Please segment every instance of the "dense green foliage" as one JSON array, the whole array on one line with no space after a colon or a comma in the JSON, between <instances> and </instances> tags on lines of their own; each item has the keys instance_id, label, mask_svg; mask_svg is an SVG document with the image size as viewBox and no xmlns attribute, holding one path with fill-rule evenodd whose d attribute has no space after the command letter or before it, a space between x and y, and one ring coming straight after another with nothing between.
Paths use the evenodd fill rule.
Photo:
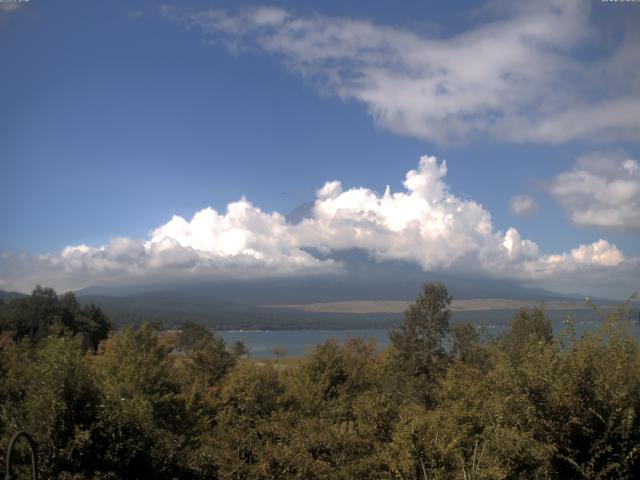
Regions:
<instances>
[{"instance_id":1,"label":"dense green foliage","mask_svg":"<svg viewBox=\"0 0 640 480\"><path fill-rule=\"evenodd\" d=\"M19 428L32 432L39 446L43 478L219 479L393 479L640 478L640 345L627 330L627 313L623 307L607 317L596 332L577 338L571 323L555 338L543 309L521 310L513 319L511 330L494 341L482 343L476 329L466 324L449 328L449 297L443 284L428 284L406 313L404 323L391 334L392 345L381 352L370 342L354 338L342 346L332 339L310 351L304 358L257 362L247 357L241 344L228 348L220 338L196 324L186 324L179 332L159 331L153 324L117 330L103 340L101 315L89 309L78 309L70 295L57 296L50 290L38 288L29 299L0 306L3 341L0 346L0 446Z\"/></svg>"},{"instance_id":2,"label":"dense green foliage","mask_svg":"<svg viewBox=\"0 0 640 480\"><path fill-rule=\"evenodd\" d=\"M109 320L100 309L94 305L81 306L72 292L58 296L53 289L38 286L29 297L15 299L0 303L0 327L1 341L11 340L17 342L25 338L34 343L50 335L60 335L64 334L80 337L85 347L97 348L100 341L106 339L112 327Z\"/></svg>"}]
</instances>

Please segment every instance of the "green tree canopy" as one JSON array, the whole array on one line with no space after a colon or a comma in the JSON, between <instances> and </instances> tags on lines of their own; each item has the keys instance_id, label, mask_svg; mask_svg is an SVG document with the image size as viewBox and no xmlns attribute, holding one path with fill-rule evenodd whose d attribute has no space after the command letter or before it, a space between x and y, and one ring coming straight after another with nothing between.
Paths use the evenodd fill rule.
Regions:
<instances>
[{"instance_id":1,"label":"green tree canopy","mask_svg":"<svg viewBox=\"0 0 640 480\"><path fill-rule=\"evenodd\" d=\"M418 394L426 404L433 403L434 397L431 391L433 384L443 371L446 356L443 342L449 330L449 320L451 316L450 304L452 299L443 283L428 283L423 286L423 290L416 300L405 312L403 323L389 334L393 348L392 361L395 369L405 375L419 378Z\"/></svg>"},{"instance_id":2,"label":"green tree canopy","mask_svg":"<svg viewBox=\"0 0 640 480\"><path fill-rule=\"evenodd\" d=\"M14 299L0 306L0 332L11 337L15 342L27 337L31 342L37 342L52 333L57 334L67 333L80 336L85 347L97 348L100 341L106 339L112 328L111 322L98 306L92 305L82 306L71 291L59 296L53 289L36 286L31 295L25 298Z\"/></svg>"}]
</instances>

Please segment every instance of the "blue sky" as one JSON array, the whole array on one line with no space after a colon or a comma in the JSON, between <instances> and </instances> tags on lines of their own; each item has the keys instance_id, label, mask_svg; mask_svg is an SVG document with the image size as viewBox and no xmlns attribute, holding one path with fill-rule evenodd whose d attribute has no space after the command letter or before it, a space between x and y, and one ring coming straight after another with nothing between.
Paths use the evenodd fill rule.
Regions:
<instances>
[{"instance_id":1,"label":"blue sky","mask_svg":"<svg viewBox=\"0 0 640 480\"><path fill-rule=\"evenodd\" d=\"M405 44L417 51L455 48L464 62L465 45L531 25L537 19L558 18L555 6L517 9L506 2L272 2L266 5L231 2L45 2L34 0L16 6L1 4L0 25L2 76L0 94L0 214L3 220L0 252L12 252L11 266L0 272L6 286L23 287L34 280L17 278L15 256L58 255L65 247L81 245L99 249L118 237L149 242L151 232L178 215L187 220L209 205L219 213L244 196L263 211L285 213L314 198L326 181L340 180L343 190L365 187L381 194L389 184L392 192L402 191L405 176L425 154L446 161L448 170L442 180L459 201L475 200L491 216L492 232L506 232L510 226L539 247L538 255L560 254L605 239L633 263L624 267L626 278L636 275L640 244L634 211L638 205L635 178L610 174L620 162L640 160L640 124L637 107L640 60L627 45L636 46L640 6L582 2L562 13L569 20L566 34L536 38L539 26L518 47L534 61L557 61L555 70L546 63L519 76L521 66L501 64L521 51L489 52L486 60L507 69L514 80L497 77L479 67L482 89L456 94L453 89L475 75L472 56L467 69L443 78L444 109L453 109L447 117L426 105L437 97L393 98L401 84L410 93L416 76L438 67L438 55L396 60ZM591 161L575 167L577 159L600 154L611 167L605 178L631 182L618 221L578 220L581 202L590 202L590 211L607 215L589 194L567 195L560 184L572 170L597 176ZM515 195L530 195L538 206L534 214L520 217L509 212L509 200ZM602 122L564 134L554 132L587 118L585 112L602 115ZM333 50L320 59L294 44L309 45L332 28L337 30L314 46ZM263 25L255 12L286 14L286 19ZM366 246L377 259L412 258ZM427 268L433 259L413 258ZM601 78L591 78L598 69L608 72ZM326 241L330 250L345 243ZM524 90L532 98L516 99ZM382 79L397 83L382 88ZM181 247L198 248L177 239ZM494 80L496 89L482 88ZM546 121L548 129L535 130Z\"/></svg>"}]
</instances>

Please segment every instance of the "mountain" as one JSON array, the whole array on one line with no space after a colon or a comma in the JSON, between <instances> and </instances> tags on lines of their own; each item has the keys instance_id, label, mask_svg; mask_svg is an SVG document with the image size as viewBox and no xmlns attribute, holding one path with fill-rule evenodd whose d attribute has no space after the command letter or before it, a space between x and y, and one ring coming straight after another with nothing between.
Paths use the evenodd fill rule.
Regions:
<instances>
[{"instance_id":1,"label":"mountain","mask_svg":"<svg viewBox=\"0 0 640 480\"><path fill-rule=\"evenodd\" d=\"M292 225L296 225L306 218L312 218L312 210L315 202L307 202L300 205L287 214L285 216L286 221Z\"/></svg>"},{"instance_id":2,"label":"mountain","mask_svg":"<svg viewBox=\"0 0 640 480\"><path fill-rule=\"evenodd\" d=\"M151 319L160 320L168 326L178 325L187 320L197 321L220 329L247 328L330 328L387 327L397 324L402 313L341 313L290 308L274 308L273 305L293 305L353 301L412 301L420 291L423 283L433 281L443 281L454 299L498 299L540 302L583 300L584 294L566 295L539 288L529 288L510 281L473 277L437 272L425 272L417 264L400 261L376 261L365 250L353 249L335 252L328 255L309 248L310 255L324 259L330 258L344 266L344 274L241 280L163 280L89 286L75 293L83 304L93 303L99 306L119 324L136 323ZM455 312L453 319L478 322L503 322L511 317L513 310ZM289 223L296 224L311 216L314 202L308 202L298 207L285 216Z\"/></svg>"},{"instance_id":3,"label":"mountain","mask_svg":"<svg viewBox=\"0 0 640 480\"><path fill-rule=\"evenodd\" d=\"M257 306L285 304L300 304L358 300L414 300L424 282L441 281L445 283L454 299L509 299L516 300L549 301L584 299L584 295L576 297L537 288L528 288L511 281L482 278L465 277L458 275L424 272L418 265L397 261L376 262L363 250L353 249L332 254L330 258L343 263L346 274L338 275L326 275L244 280L163 281L87 287L78 291L78 295L96 295L123 296L155 291L165 291ZM309 252L320 257L319 252Z\"/></svg>"},{"instance_id":4,"label":"mountain","mask_svg":"<svg viewBox=\"0 0 640 480\"><path fill-rule=\"evenodd\" d=\"M308 312L287 308L274 308L262 307L189 294L165 291L152 291L123 296L89 295L78 294L78 300L84 305L95 304L105 311L118 325L131 324L138 324L148 320L159 320L167 327L176 327L187 321L194 321L218 329L331 329L354 328L388 328L396 325L401 317L399 313L384 313L368 315L336 313Z\"/></svg>"},{"instance_id":5,"label":"mountain","mask_svg":"<svg viewBox=\"0 0 640 480\"><path fill-rule=\"evenodd\" d=\"M161 291L184 295L192 295L218 301L223 301L255 306L320 303L359 300L413 300L419 292L423 283L433 281L443 281L454 299L500 299L538 301L583 300L585 295L566 295L539 288L528 288L511 281L474 277L437 272L426 272L414 263L399 261L377 261L361 248L333 252L328 255L313 249L305 249L308 253L320 259L332 259L344 266L342 275L331 275L243 280L198 280L139 282L113 285L94 285L78 291L78 295L94 295L123 296ZM286 215L287 223L296 224L311 216L314 203L308 202L300 205Z\"/></svg>"},{"instance_id":6,"label":"mountain","mask_svg":"<svg viewBox=\"0 0 640 480\"><path fill-rule=\"evenodd\" d=\"M92 287L76 292L78 300L84 305L94 304L103 309L116 325L137 324L150 320L161 321L166 328L176 327L187 321L195 321L217 329L335 329L390 328L396 326L402 318L402 310L381 312L375 310L355 312L335 311L283 306L355 300L369 300L375 306L379 300L413 301L423 282L433 280L444 281L456 300L470 299L507 298L531 302L545 301L571 304L571 298L541 289L530 289L504 282L461 278L442 275L430 275L406 265L369 265L365 262L358 262L347 275L336 277L314 277L225 282L190 282L157 284L119 285ZM453 321L492 324L508 322L516 308L495 306L488 310L481 308L464 311L454 308ZM574 303L548 312L552 319L558 321L570 315L577 320L597 320L594 312ZM0 299L6 301L26 297L23 293L0 291ZM343 259L351 256L351 262L359 253L344 254ZM500 303L480 300L475 304Z\"/></svg>"},{"instance_id":7,"label":"mountain","mask_svg":"<svg viewBox=\"0 0 640 480\"><path fill-rule=\"evenodd\" d=\"M252 305L189 294L165 291L152 291L121 296L91 295L78 295L78 300L83 304L95 304L105 311L117 326L128 324L136 325L146 321L161 321L166 328L174 328L187 321L193 321L204 324L218 330L247 329L264 329L268 330L287 329L338 329L391 328L397 326L403 316L402 311L379 313L335 312L309 309L290 306L268 307ZM518 307L492 307L488 309L481 306L491 302L477 301L479 308L466 310L453 306L453 322L470 322L478 324L503 324L509 322ZM549 305L548 314L553 321L561 321L570 316L577 321L599 321L598 313L579 304L566 301ZM465 303L477 303L473 301Z\"/></svg>"},{"instance_id":8,"label":"mountain","mask_svg":"<svg viewBox=\"0 0 640 480\"><path fill-rule=\"evenodd\" d=\"M28 295L18 292L0 290L0 300L7 301L26 297Z\"/></svg>"},{"instance_id":9,"label":"mountain","mask_svg":"<svg viewBox=\"0 0 640 480\"><path fill-rule=\"evenodd\" d=\"M455 300L476 299L500 299L533 302L567 302L584 299L584 296L565 295L538 288L528 288L509 281L465 277L439 273L426 273L418 266L404 262L378 262L371 259L363 250L350 250L331 254L331 258L342 263L346 273L340 275L238 280L163 281L88 287L75 293L82 303L94 303L101 307L118 323L137 323L151 319L161 320L168 326L178 325L186 320L198 321L218 329L254 329L357 328L390 327L397 324L402 317L401 311L385 313L371 313L333 312L320 309L288 308L281 306L350 301L413 301L420 291L422 283L442 280ZM470 321L480 323L502 323L508 321L516 309L496 307L490 310L458 311L454 312L454 321ZM564 308L553 313L552 318L562 319L569 315L584 317L587 313L581 305L575 311ZM309 252L319 257L318 252Z\"/></svg>"}]
</instances>

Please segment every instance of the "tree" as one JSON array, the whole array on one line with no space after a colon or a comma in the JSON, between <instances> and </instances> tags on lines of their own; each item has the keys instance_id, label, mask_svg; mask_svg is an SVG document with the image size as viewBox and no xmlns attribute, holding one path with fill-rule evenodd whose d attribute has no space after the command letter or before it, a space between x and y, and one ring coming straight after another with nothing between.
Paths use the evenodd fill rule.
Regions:
<instances>
[{"instance_id":1,"label":"tree","mask_svg":"<svg viewBox=\"0 0 640 480\"><path fill-rule=\"evenodd\" d=\"M269 467L262 462L264 444L269 436L269 418L279 407L279 398L282 393L282 385L279 380L277 371L270 362L259 366L248 362L242 362L229 372L224 380L220 394L220 406L216 416L217 424L215 428L204 433L205 453L212 454L219 469L218 478L266 478L259 474Z\"/></svg>"},{"instance_id":2,"label":"tree","mask_svg":"<svg viewBox=\"0 0 640 480\"><path fill-rule=\"evenodd\" d=\"M180 332L176 338L175 346L181 349L186 353L187 359L187 364L195 376L204 378L206 385L210 386L218 382L235 363L237 358L234 354L227 351L225 341L208 328L200 324L193 322L186 322L182 327Z\"/></svg>"},{"instance_id":3,"label":"tree","mask_svg":"<svg viewBox=\"0 0 640 480\"><path fill-rule=\"evenodd\" d=\"M208 328L195 322L187 321L182 326L176 340L176 346L185 350L188 351L195 347L199 343L205 342L211 340L213 337L213 332Z\"/></svg>"},{"instance_id":4,"label":"tree","mask_svg":"<svg viewBox=\"0 0 640 480\"><path fill-rule=\"evenodd\" d=\"M484 370L488 368L487 362L488 360L488 354L485 346L482 345L479 333L475 327L468 323L455 325L451 328L452 338L452 342L451 357L455 360L478 367Z\"/></svg>"},{"instance_id":5,"label":"tree","mask_svg":"<svg viewBox=\"0 0 640 480\"><path fill-rule=\"evenodd\" d=\"M541 342L548 343L552 341L553 335L551 320L547 317L545 312L542 307L537 306L530 310L526 307L519 310L512 319L510 329L502 335L499 341L503 349L512 357L519 355L525 345L531 342Z\"/></svg>"},{"instance_id":6,"label":"tree","mask_svg":"<svg viewBox=\"0 0 640 480\"><path fill-rule=\"evenodd\" d=\"M392 344L392 363L396 370L413 378L416 382L419 398L427 405L431 404L434 399L432 388L435 381L443 372L446 356L443 341L448 332L451 313L449 308L452 298L449 294L444 284L438 282L424 284L422 292L404 313L405 318L400 327L389 334Z\"/></svg>"},{"instance_id":7,"label":"tree","mask_svg":"<svg viewBox=\"0 0 640 480\"><path fill-rule=\"evenodd\" d=\"M104 396L96 439L103 451L102 463L121 478L185 478L184 468L185 454L192 448L195 441L189 434L193 424L186 407L179 380L174 374L174 358L171 354L171 346L162 343L153 325L147 323L137 329L127 327L119 331L105 342L100 355L95 358L91 365Z\"/></svg>"},{"instance_id":8,"label":"tree","mask_svg":"<svg viewBox=\"0 0 640 480\"><path fill-rule=\"evenodd\" d=\"M0 363L9 363L6 375L0 372L0 389L4 390L0 401L0 445L5 445L16 430L25 430L32 434L38 445L39 466L42 478L61 478L63 472L81 474L81 478L88 478L100 468L96 465L94 435L98 427L98 420L102 398L99 388L91 372L80 341L68 335L58 337L50 336L38 343L37 349L25 341L8 347Z\"/></svg>"},{"instance_id":9,"label":"tree","mask_svg":"<svg viewBox=\"0 0 640 480\"><path fill-rule=\"evenodd\" d=\"M250 352L249 348L246 346L244 342L238 340L233 343L231 347L231 351L233 355L237 358L240 358L245 355L248 355Z\"/></svg>"},{"instance_id":10,"label":"tree","mask_svg":"<svg viewBox=\"0 0 640 480\"><path fill-rule=\"evenodd\" d=\"M37 286L29 297L11 300L8 304L0 307L0 332L10 335L14 341L19 341L23 338L28 338L31 342L35 343L50 335L62 335L66 333L82 336L84 349L91 347L94 351L98 346L99 342L107 338L112 327L110 321L100 308L94 305L82 307L71 291L59 296L53 289Z\"/></svg>"}]
</instances>

